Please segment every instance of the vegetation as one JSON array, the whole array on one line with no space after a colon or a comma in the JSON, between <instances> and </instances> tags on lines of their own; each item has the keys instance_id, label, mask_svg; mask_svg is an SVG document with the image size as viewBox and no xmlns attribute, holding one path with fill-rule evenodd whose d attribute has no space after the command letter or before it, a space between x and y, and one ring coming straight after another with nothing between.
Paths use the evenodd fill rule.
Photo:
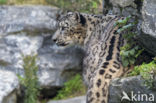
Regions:
<instances>
[{"instance_id":1,"label":"vegetation","mask_svg":"<svg viewBox=\"0 0 156 103\"><path fill-rule=\"evenodd\" d=\"M19 4L35 4L50 5L55 6L60 8L65 11L76 11L90 13L97 13L102 12L102 0L0 0L0 4L12 4L10 5Z\"/></svg>"},{"instance_id":2,"label":"vegetation","mask_svg":"<svg viewBox=\"0 0 156 103\"><path fill-rule=\"evenodd\" d=\"M134 44L126 44L125 46L121 47L121 51L120 54L122 57L122 62L124 67L126 67L130 65L134 65L138 56L142 53L144 49L137 45L136 44L133 48L132 45ZM127 36L131 35L132 34L128 34Z\"/></svg>"},{"instance_id":3,"label":"vegetation","mask_svg":"<svg viewBox=\"0 0 156 103\"><path fill-rule=\"evenodd\" d=\"M120 48L121 49L120 54L122 58L122 62L124 67L126 67L134 64L137 61L135 61L139 55L143 52L144 49L140 46L137 43L134 38L135 38L136 34L136 32L134 31L132 31L137 23L138 22L130 23L128 22L131 17L131 16L128 17L122 20L120 20L114 25L117 26L121 29L117 29L119 30L117 32L119 33L124 32L126 33L122 36L126 39L127 43L127 44Z\"/></svg>"},{"instance_id":4,"label":"vegetation","mask_svg":"<svg viewBox=\"0 0 156 103\"><path fill-rule=\"evenodd\" d=\"M0 4L7 4L11 5L18 4L39 4L46 5L48 3L44 0L0 0Z\"/></svg>"},{"instance_id":5,"label":"vegetation","mask_svg":"<svg viewBox=\"0 0 156 103\"><path fill-rule=\"evenodd\" d=\"M7 2L7 0L0 0L0 4L6 4Z\"/></svg>"},{"instance_id":6,"label":"vegetation","mask_svg":"<svg viewBox=\"0 0 156 103\"><path fill-rule=\"evenodd\" d=\"M62 88L59 92L58 90L58 95L57 93L56 97L53 98L54 100L65 99L77 96L84 95L86 93L86 89L84 85L83 86L83 81L81 75L77 74L77 75L72 78L72 79L68 81L64 84L64 88Z\"/></svg>"},{"instance_id":7,"label":"vegetation","mask_svg":"<svg viewBox=\"0 0 156 103\"><path fill-rule=\"evenodd\" d=\"M135 66L135 68L134 69L130 75L131 76L137 75L141 75L145 80L145 85L150 88L156 87L154 85L154 78L156 78L156 59L153 60L153 61L147 64L143 63L143 64L139 66Z\"/></svg>"},{"instance_id":8,"label":"vegetation","mask_svg":"<svg viewBox=\"0 0 156 103\"><path fill-rule=\"evenodd\" d=\"M24 64L23 65L25 72L25 76L24 78L20 76L18 76L22 85L25 87L25 94L24 103L37 103L38 98L37 98L39 94L39 88L37 75L38 67L36 64L36 56L25 56L23 60Z\"/></svg>"},{"instance_id":9,"label":"vegetation","mask_svg":"<svg viewBox=\"0 0 156 103\"><path fill-rule=\"evenodd\" d=\"M34 56L25 56L23 59L24 64L23 65L25 73L25 75L26 76L22 77L19 75L18 75L21 85L24 86L25 89L24 94L25 94L24 103L37 103L38 99L39 93L40 88L38 84L38 80L37 76L38 66L36 64L36 55ZM82 76L79 74L75 75L77 76L72 77L72 79L68 81L64 84L64 89L63 87L60 91L59 89L57 96L52 99L56 100L70 98L72 97L84 95L86 92L86 88L83 84Z\"/></svg>"},{"instance_id":10,"label":"vegetation","mask_svg":"<svg viewBox=\"0 0 156 103\"><path fill-rule=\"evenodd\" d=\"M102 5L102 0L47 0L48 3L52 3L51 4L63 9L63 10L68 11L77 11L89 13L98 13L101 11L98 11L100 8L102 12L102 7L101 3ZM100 6L99 5L101 5L101 9Z\"/></svg>"},{"instance_id":11,"label":"vegetation","mask_svg":"<svg viewBox=\"0 0 156 103\"><path fill-rule=\"evenodd\" d=\"M140 46L139 46L135 39L135 37L137 33L135 30L135 29L137 22L137 21L133 23L129 23L129 19L131 19L131 16L128 17L123 20L119 20L115 25L116 26L120 27L119 28L117 32L119 33L123 32L124 33L123 36L126 40L127 42L128 43L119 49L121 49L120 54L122 58L122 60L123 66L128 67L126 66L135 65L136 61L139 56L144 50L145 49ZM150 88L154 88L155 87L154 82L156 81L154 81L156 77L156 59L155 59L149 63L148 64L144 63L138 66L135 66L133 71L128 75L131 76L141 75L145 81L144 83L145 85L146 86Z\"/></svg>"}]
</instances>

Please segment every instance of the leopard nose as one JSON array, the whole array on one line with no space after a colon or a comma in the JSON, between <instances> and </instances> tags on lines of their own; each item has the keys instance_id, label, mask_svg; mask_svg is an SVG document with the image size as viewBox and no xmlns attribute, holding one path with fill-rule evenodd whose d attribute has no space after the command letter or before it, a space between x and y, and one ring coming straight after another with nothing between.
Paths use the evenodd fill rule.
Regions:
<instances>
[{"instance_id":1,"label":"leopard nose","mask_svg":"<svg viewBox=\"0 0 156 103\"><path fill-rule=\"evenodd\" d=\"M52 40L55 42L58 40L56 38Z\"/></svg>"}]
</instances>

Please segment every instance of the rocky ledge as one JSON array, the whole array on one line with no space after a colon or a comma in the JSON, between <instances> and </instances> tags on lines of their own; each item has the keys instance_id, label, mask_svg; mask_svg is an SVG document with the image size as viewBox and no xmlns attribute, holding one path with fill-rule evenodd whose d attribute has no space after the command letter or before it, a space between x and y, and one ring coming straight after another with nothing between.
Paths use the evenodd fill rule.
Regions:
<instances>
[{"instance_id":1,"label":"rocky ledge","mask_svg":"<svg viewBox=\"0 0 156 103\"><path fill-rule=\"evenodd\" d=\"M138 40L140 43L140 44L144 46L144 48L152 54L156 56L156 23L156 0L103 0L104 4L104 11L108 10L109 13L117 15L124 16L126 17L130 15L137 18L138 22L139 22L137 27L138 31Z\"/></svg>"},{"instance_id":2,"label":"rocky ledge","mask_svg":"<svg viewBox=\"0 0 156 103\"><path fill-rule=\"evenodd\" d=\"M8 71L0 70L0 103L17 103L17 94L19 90L19 82L17 76L13 73Z\"/></svg>"},{"instance_id":3,"label":"rocky ledge","mask_svg":"<svg viewBox=\"0 0 156 103\"><path fill-rule=\"evenodd\" d=\"M86 96L79 96L81 97L77 97L65 100L54 101L50 101L47 103L86 103Z\"/></svg>"},{"instance_id":4,"label":"rocky ledge","mask_svg":"<svg viewBox=\"0 0 156 103\"><path fill-rule=\"evenodd\" d=\"M121 78L117 78L113 80L112 80L109 90L109 102L107 103L155 103L156 101L155 96L156 98L156 91L145 86L144 85L145 80L140 76L134 76L132 77ZM54 101L50 101L47 103L86 103L85 100L86 99L85 96L81 96L83 97L78 97L70 99L64 100ZM154 81L156 87L156 79ZM144 97L141 96L145 95L144 96Z\"/></svg>"},{"instance_id":5,"label":"rocky ledge","mask_svg":"<svg viewBox=\"0 0 156 103\"><path fill-rule=\"evenodd\" d=\"M122 78L117 78L112 81L109 89L110 94L109 95L109 103L138 103L138 102L143 103L155 103L156 101L155 96L156 98L156 91L154 89L150 89L144 85L145 81L141 76L135 76L133 77ZM155 85L156 83L156 78L154 81ZM142 95L145 95L143 98Z\"/></svg>"},{"instance_id":6,"label":"rocky ledge","mask_svg":"<svg viewBox=\"0 0 156 103\"><path fill-rule=\"evenodd\" d=\"M38 73L39 83L43 89L45 89L49 88L53 90L55 90L55 88L61 88L65 81L67 81L72 75L73 77L74 73L81 72L82 68L81 67L83 55L83 51L79 48L78 47L64 48L57 47L52 41L51 38L55 30L56 24L57 22L55 18L58 11L58 9L54 7L44 6L0 6L0 41L0 70L13 72L15 76L18 74L23 76L24 74L23 63L23 55L33 54L37 54L38 55L37 62L39 69ZM10 76L6 78L1 78L1 75L0 77L3 81L7 81L10 77L10 80L12 84L5 84L5 82L0 82L1 83L5 85L9 85L12 86L15 80ZM0 90L0 98L2 98L1 93L2 93L6 92L5 96L6 95L11 95L9 94L13 92L11 91L4 91ZM8 86L4 86L6 90L10 89L10 87ZM55 94L56 91L49 91L50 93ZM12 102L5 102L8 103L14 103Z\"/></svg>"}]
</instances>

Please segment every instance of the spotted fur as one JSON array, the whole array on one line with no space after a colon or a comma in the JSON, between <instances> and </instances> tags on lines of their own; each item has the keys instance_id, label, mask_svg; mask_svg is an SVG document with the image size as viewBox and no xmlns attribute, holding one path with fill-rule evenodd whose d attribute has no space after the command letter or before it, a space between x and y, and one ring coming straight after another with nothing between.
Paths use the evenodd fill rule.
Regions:
<instances>
[{"instance_id":1,"label":"spotted fur","mask_svg":"<svg viewBox=\"0 0 156 103\"><path fill-rule=\"evenodd\" d=\"M124 39L122 38L122 34L117 34L116 30L117 31L118 27L113 26L117 21L121 19L121 18L114 15L110 15L102 16L85 14L75 12L77 13L69 13L62 17L59 21L59 27L55 34L54 33L53 39L58 45L67 46L65 45L79 44L83 46L86 52L86 55L83 61L83 72L84 80L87 86L88 86L87 97L87 103L108 103L108 90L110 82L113 78L119 77L123 75L124 73L128 71L128 68L123 68L120 57L119 52L120 54L120 47L124 45Z\"/></svg>"}]
</instances>

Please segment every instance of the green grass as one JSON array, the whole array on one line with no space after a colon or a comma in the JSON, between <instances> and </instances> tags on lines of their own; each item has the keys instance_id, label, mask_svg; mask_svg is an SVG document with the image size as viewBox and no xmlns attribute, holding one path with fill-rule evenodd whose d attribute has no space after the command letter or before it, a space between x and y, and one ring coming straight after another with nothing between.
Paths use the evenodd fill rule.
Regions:
<instances>
[{"instance_id":1,"label":"green grass","mask_svg":"<svg viewBox=\"0 0 156 103\"><path fill-rule=\"evenodd\" d=\"M60 91L59 89L57 96L56 94L56 97L53 98L53 100L57 100L70 98L78 96L85 95L86 91L86 88L83 83L82 77L78 74L77 75L72 78L72 79L68 81L64 84L64 89L63 87Z\"/></svg>"},{"instance_id":2,"label":"green grass","mask_svg":"<svg viewBox=\"0 0 156 103\"><path fill-rule=\"evenodd\" d=\"M134 70L128 75L133 76L140 75L144 78L142 79L145 79L145 85L150 88L153 88L154 87L153 82L154 84L154 79L156 76L156 59L153 60L153 61L147 64L143 63L143 64L139 66L135 66Z\"/></svg>"},{"instance_id":3,"label":"green grass","mask_svg":"<svg viewBox=\"0 0 156 103\"><path fill-rule=\"evenodd\" d=\"M117 30L117 33L120 34L123 32L123 34L124 32L123 37L126 41L127 42L126 45L125 45L119 49L121 50L120 53L121 57L123 66L125 67L133 65L136 63L136 60L139 56L144 50L144 48L139 45L135 39L135 38L137 34L135 27L136 29L136 25L138 22L136 19L135 22L131 23L130 20L131 19L133 18L130 16L126 17L126 18L122 20L118 20L115 24L114 26L117 26L121 28ZM136 31L133 31L134 30Z\"/></svg>"},{"instance_id":4,"label":"green grass","mask_svg":"<svg viewBox=\"0 0 156 103\"><path fill-rule=\"evenodd\" d=\"M102 13L102 0L0 0L0 5L4 4L13 5L28 5L26 4L30 5L28 4L39 5L48 5L55 6L62 9L64 11L76 11L90 13Z\"/></svg>"},{"instance_id":5,"label":"green grass","mask_svg":"<svg viewBox=\"0 0 156 103\"><path fill-rule=\"evenodd\" d=\"M77 11L81 12L92 13L92 14L95 13L99 13L101 9L101 13L102 11L102 0L45 0L50 4L56 6L60 8L64 11Z\"/></svg>"},{"instance_id":6,"label":"green grass","mask_svg":"<svg viewBox=\"0 0 156 103\"><path fill-rule=\"evenodd\" d=\"M25 56L23 59L23 63L24 61L23 67L25 72L25 76L24 78L20 76L18 76L20 80L20 83L25 87L24 96L25 94L24 99L24 103L37 103L38 101L39 91L39 87L37 75L38 67L36 64L36 56Z\"/></svg>"},{"instance_id":7,"label":"green grass","mask_svg":"<svg viewBox=\"0 0 156 103\"><path fill-rule=\"evenodd\" d=\"M38 4L47 5L47 4L46 0L0 0L0 4L7 4L16 5L29 4Z\"/></svg>"},{"instance_id":8,"label":"green grass","mask_svg":"<svg viewBox=\"0 0 156 103\"><path fill-rule=\"evenodd\" d=\"M0 4L6 4L7 2L7 0L0 0Z\"/></svg>"}]
</instances>

